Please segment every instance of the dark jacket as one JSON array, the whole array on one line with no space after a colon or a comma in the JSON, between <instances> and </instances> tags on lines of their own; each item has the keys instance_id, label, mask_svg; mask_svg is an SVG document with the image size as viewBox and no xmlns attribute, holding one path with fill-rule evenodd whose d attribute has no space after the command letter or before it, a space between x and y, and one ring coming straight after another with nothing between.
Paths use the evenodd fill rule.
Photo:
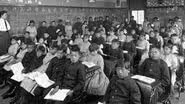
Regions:
<instances>
[{"instance_id":1,"label":"dark jacket","mask_svg":"<svg viewBox=\"0 0 185 104\"><path fill-rule=\"evenodd\" d=\"M71 62L67 62L65 66L66 66L65 69L63 79L61 83L62 83L62 84L61 88L70 89L74 91L74 92L78 92L82 90L84 88L85 84L85 66L79 62L73 63L70 61Z\"/></svg>"},{"instance_id":2,"label":"dark jacket","mask_svg":"<svg viewBox=\"0 0 185 104\"><path fill-rule=\"evenodd\" d=\"M140 67L139 70L139 74L145 76L153 78L159 81L159 83L160 81L163 87L168 87L170 84L170 76L168 67L166 63L165 61L164 63L164 61L160 59L158 60L154 60L150 58L146 59Z\"/></svg>"},{"instance_id":3,"label":"dark jacket","mask_svg":"<svg viewBox=\"0 0 185 104\"><path fill-rule=\"evenodd\" d=\"M43 60L45 56L46 55L43 55L39 57L37 57L36 52L35 50L31 52L32 53L27 52L24 57L22 61L22 63L25 69L24 68L24 73L28 73L33 71L33 70L38 68L43 64Z\"/></svg>"},{"instance_id":4,"label":"dark jacket","mask_svg":"<svg viewBox=\"0 0 185 104\"><path fill-rule=\"evenodd\" d=\"M57 39L57 35L56 30L57 32L57 27L51 26L49 26L47 32L52 40L56 40Z\"/></svg>"},{"instance_id":5,"label":"dark jacket","mask_svg":"<svg viewBox=\"0 0 185 104\"><path fill-rule=\"evenodd\" d=\"M54 58L50 61L50 62L46 71L47 76L48 74L49 79L50 79L55 82L55 86L61 86L61 83L63 79L64 73L65 64L67 60L64 56L62 59L60 59L56 57Z\"/></svg>"},{"instance_id":6,"label":"dark jacket","mask_svg":"<svg viewBox=\"0 0 185 104\"><path fill-rule=\"evenodd\" d=\"M122 79L117 76L114 76L111 80L105 96L105 98L106 104L141 104L141 96L139 88L135 81L129 77L124 78Z\"/></svg>"},{"instance_id":7,"label":"dark jacket","mask_svg":"<svg viewBox=\"0 0 185 104\"><path fill-rule=\"evenodd\" d=\"M38 28L37 31L37 39L41 39L39 38L44 37L44 33L47 33L47 29L49 28L45 27L42 26Z\"/></svg>"}]
</instances>

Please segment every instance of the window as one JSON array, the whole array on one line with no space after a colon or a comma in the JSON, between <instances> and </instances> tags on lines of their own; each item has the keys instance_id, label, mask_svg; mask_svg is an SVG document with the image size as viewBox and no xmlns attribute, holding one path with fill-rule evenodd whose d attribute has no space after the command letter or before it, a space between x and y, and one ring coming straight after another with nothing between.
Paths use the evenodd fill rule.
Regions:
<instances>
[{"instance_id":1,"label":"window","mask_svg":"<svg viewBox=\"0 0 185 104\"><path fill-rule=\"evenodd\" d=\"M132 16L134 16L134 18L138 24L143 24L144 20L144 10L132 10Z\"/></svg>"}]
</instances>

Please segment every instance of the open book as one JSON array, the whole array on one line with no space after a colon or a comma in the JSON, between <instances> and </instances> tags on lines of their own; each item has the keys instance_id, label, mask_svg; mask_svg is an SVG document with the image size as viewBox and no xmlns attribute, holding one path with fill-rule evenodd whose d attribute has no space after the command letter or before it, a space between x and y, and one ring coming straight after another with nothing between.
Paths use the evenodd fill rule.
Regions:
<instances>
[{"instance_id":1,"label":"open book","mask_svg":"<svg viewBox=\"0 0 185 104\"><path fill-rule=\"evenodd\" d=\"M54 94L55 95L50 95L51 91L55 90L52 88L50 91L44 98L45 99L57 101L65 101L63 100L67 97L67 93L71 90L67 89L63 89L57 90L59 91Z\"/></svg>"},{"instance_id":2,"label":"open book","mask_svg":"<svg viewBox=\"0 0 185 104\"><path fill-rule=\"evenodd\" d=\"M87 62L85 61L81 63L85 65L89 68L91 68L97 65L91 62Z\"/></svg>"},{"instance_id":3,"label":"open book","mask_svg":"<svg viewBox=\"0 0 185 104\"><path fill-rule=\"evenodd\" d=\"M130 78L135 79L136 79L145 83L150 84L154 83L155 81L155 79L148 77L140 75L135 75Z\"/></svg>"},{"instance_id":4,"label":"open book","mask_svg":"<svg viewBox=\"0 0 185 104\"><path fill-rule=\"evenodd\" d=\"M6 54L1 56L0 55L0 59L3 60L10 57L12 55Z\"/></svg>"},{"instance_id":5,"label":"open book","mask_svg":"<svg viewBox=\"0 0 185 104\"><path fill-rule=\"evenodd\" d=\"M50 80L46 74L45 72L44 74L42 74L35 78L35 80L40 87L47 88L54 84L55 82Z\"/></svg>"},{"instance_id":6,"label":"open book","mask_svg":"<svg viewBox=\"0 0 185 104\"><path fill-rule=\"evenodd\" d=\"M24 69L24 68L21 62L14 64L10 66L10 68L14 74L14 75L17 74L21 74L23 69Z\"/></svg>"}]
</instances>

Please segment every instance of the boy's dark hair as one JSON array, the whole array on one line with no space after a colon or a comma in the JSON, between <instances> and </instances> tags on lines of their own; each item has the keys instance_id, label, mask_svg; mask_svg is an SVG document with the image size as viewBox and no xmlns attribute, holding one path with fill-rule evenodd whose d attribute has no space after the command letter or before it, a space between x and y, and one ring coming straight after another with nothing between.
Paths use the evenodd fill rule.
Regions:
<instances>
[{"instance_id":1,"label":"boy's dark hair","mask_svg":"<svg viewBox=\"0 0 185 104\"><path fill-rule=\"evenodd\" d=\"M78 45L71 45L70 50L76 52L80 52L80 47L79 49Z\"/></svg>"},{"instance_id":2,"label":"boy's dark hair","mask_svg":"<svg viewBox=\"0 0 185 104\"><path fill-rule=\"evenodd\" d=\"M30 20L29 24L30 23L35 23L35 21L34 20Z\"/></svg>"},{"instance_id":3,"label":"boy's dark hair","mask_svg":"<svg viewBox=\"0 0 185 104\"><path fill-rule=\"evenodd\" d=\"M91 52L95 51L99 49L99 47L96 43L92 43L89 47L89 51Z\"/></svg>"},{"instance_id":4,"label":"boy's dark hair","mask_svg":"<svg viewBox=\"0 0 185 104\"><path fill-rule=\"evenodd\" d=\"M3 15L8 12L4 10L2 11L0 11L0 17L2 17L2 15Z\"/></svg>"},{"instance_id":5,"label":"boy's dark hair","mask_svg":"<svg viewBox=\"0 0 185 104\"><path fill-rule=\"evenodd\" d=\"M24 34L27 34L25 33L30 34L30 32L29 31L25 31Z\"/></svg>"},{"instance_id":6,"label":"boy's dark hair","mask_svg":"<svg viewBox=\"0 0 185 104\"><path fill-rule=\"evenodd\" d=\"M118 39L113 39L112 42L113 43L121 44L120 43Z\"/></svg>"},{"instance_id":7,"label":"boy's dark hair","mask_svg":"<svg viewBox=\"0 0 185 104\"><path fill-rule=\"evenodd\" d=\"M16 36L15 36L11 37L11 40L15 39L14 40L18 41L20 39Z\"/></svg>"},{"instance_id":8,"label":"boy's dark hair","mask_svg":"<svg viewBox=\"0 0 185 104\"><path fill-rule=\"evenodd\" d=\"M164 45L164 47L168 47L168 48L172 49L172 44L168 43Z\"/></svg>"},{"instance_id":9,"label":"boy's dark hair","mask_svg":"<svg viewBox=\"0 0 185 104\"><path fill-rule=\"evenodd\" d=\"M176 34L172 34L171 37L178 37L178 35Z\"/></svg>"},{"instance_id":10,"label":"boy's dark hair","mask_svg":"<svg viewBox=\"0 0 185 104\"><path fill-rule=\"evenodd\" d=\"M58 20L59 24L60 23L64 21L61 19Z\"/></svg>"},{"instance_id":11,"label":"boy's dark hair","mask_svg":"<svg viewBox=\"0 0 185 104\"><path fill-rule=\"evenodd\" d=\"M63 44L62 44L60 45L59 45L57 50L60 51L64 51L62 52L67 53L67 47L68 49L67 45Z\"/></svg>"},{"instance_id":12,"label":"boy's dark hair","mask_svg":"<svg viewBox=\"0 0 185 104\"><path fill-rule=\"evenodd\" d=\"M85 38L85 37L89 38L89 35L88 34L84 34L83 38Z\"/></svg>"},{"instance_id":13,"label":"boy's dark hair","mask_svg":"<svg viewBox=\"0 0 185 104\"><path fill-rule=\"evenodd\" d=\"M45 53L46 49L44 46L41 45L37 47L37 51L41 51L41 52Z\"/></svg>"}]
</instances>

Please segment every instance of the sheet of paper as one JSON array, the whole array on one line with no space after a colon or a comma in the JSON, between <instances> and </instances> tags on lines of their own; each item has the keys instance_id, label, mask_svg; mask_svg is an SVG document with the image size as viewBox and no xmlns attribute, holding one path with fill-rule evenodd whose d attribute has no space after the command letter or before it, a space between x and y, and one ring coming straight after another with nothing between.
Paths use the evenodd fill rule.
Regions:
<instances>
[{"instance_id":1,"label":"sheet of paper","mask_svg":"<svg viewBox=\"0 0 185 104\"><path fill-rule=\"evenodd\" d=\"M44 74L42 74L35 78L35 80L40 87L47 88L54 84L55 82L50 80L46 74L45 72Z\"/></svg>"},{"instance_id":2,"label":"sheet of paper","mask_svg":"<svg viewBox=\"0 0 185 104\"><path fill-rule=\"evenodd\" d=\"M142 50L144 48L136 46L137 49L141 49Z\"/></svg>"},{"instance_id":3,"label":"sheet of paper","mask_svg":"<svg viewBox=\"0 0 185 104\"><path fill-rule=\"evenodd\" d=\"M21 74L23 69L24 69L24 68L21 62L14 64L10 66L11 70L13 71L14 75L17 74Z\"/></svg>"},{"instance_id":4,"label":"sheet of paper","mask_svg":"<svg viewBox=\"0 0 185 104\"><path fill-rule=\"evenodd\" d=\"M88 67L89 68L96 66L94 63L90 62L88 62L85 61L81 63L85 65Z\"/></svg>"},{"instance_id":5,"label":"sheet of paper","mask_svg":"<svg viewBox=\"0 0 185 104\"><path fill-rule=\"evenodd\" d=\"M71 90L67 89L64 89L60 90L53 95L50 95L50 92L54 90L53 87L47 95L46 95L44 99L52 100L57 101L64 101L65 97L66 99L67 93Z\"/></svg>"},{"instance_id":6,"label":"sheet of paper","mask_svg":"<svg viewBox=\"0 0 185 104\"><path fill-rule=\"evenodd\" d=\"M40 75L42 74L39 72L32 72L25 75L25 77L27 77L33 80L36 80L34 79Z\"/></svg>"},{"instance_id":7,"label":"sheet of paper","mask_svg":"<svg viewBox=\"0 0 185 104\"><path fill-rule=\"evenodd\" d=\"M155 82L155 79L148 77L140 75L135 75L131 77L131 78L139 80L146 83L151 84Z\"/></svg>"},{"instance_id":8,"label":"sheet of paper","mask_svg":"<svg viewBox=\"0 0 185 104\"><path fill-rule=\"evenodd\" d=\"M5 55L0 56L1 61L2 60L7 58L11 56L7 54Z\"/></svg>"},{"instance_id":9,"label":"sheet of paper","mask_svg":"<svg viewBox=\"0 0 185 104\"><path fill-rule=\"evenodd\" d=\"M15 74L17 75L13 75L11 78L11 79L16 81L19 82L23 81L25 77L25 74Z\"/></svg>"}]
</instances>

